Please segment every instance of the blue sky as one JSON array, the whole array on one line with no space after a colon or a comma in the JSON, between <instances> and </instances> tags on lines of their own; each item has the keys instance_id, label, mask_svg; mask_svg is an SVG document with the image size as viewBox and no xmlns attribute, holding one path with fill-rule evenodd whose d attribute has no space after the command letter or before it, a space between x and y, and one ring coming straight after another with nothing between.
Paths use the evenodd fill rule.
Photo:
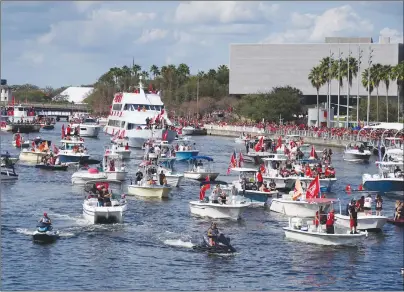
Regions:
<instances>
[{"instance_id":1,"label":"blue sky","mask_svg":"<svg viewBox=\"0 0 404 292\"><path fill-rule=\"evenodd\" d=\"M391 42L403 42L403 2L370 2L360 1L335 2L329 1L319 2L262 2L256 1L192 2L188 1L156 2L94 2L90 1L64 2L39 1L21 2L7 2L1 3L1 76L11 84L32 83L42 87L49 86L55 87L93 83L101 75L112 67L132 64L132 58L147 71L153 63L158 66L183 63L188 64L193 72L215 68L222 64L228 64L229 56L229 43L288 43L323 42L326 36L371 36L376 42L379 35L391 36Z\"/></svg>"}]
</instances>

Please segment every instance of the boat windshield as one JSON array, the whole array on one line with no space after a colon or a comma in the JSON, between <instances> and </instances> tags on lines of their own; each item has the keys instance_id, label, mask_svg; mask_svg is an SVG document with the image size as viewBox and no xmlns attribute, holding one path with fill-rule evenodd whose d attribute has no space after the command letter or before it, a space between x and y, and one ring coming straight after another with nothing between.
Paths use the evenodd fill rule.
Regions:
<instances>
[{"instance_id":1,"label":"boat windshield","mask_svg":"<svg viewBox=\"0 0 404 292\"><path fill-rule=\"evenodd\" d=\"M84 121L84 123L96 123L96 120L91 118L86 118Z\"/></svg>"}]
</instances>

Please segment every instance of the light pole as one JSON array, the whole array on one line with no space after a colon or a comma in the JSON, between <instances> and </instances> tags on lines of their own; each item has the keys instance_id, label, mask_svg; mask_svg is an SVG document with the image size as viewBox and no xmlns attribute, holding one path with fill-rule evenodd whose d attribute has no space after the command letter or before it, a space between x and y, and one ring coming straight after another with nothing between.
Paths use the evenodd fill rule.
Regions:
<instances>
[{"instance_id":1,"label":"light pole","mask_svg":"<svg viewBox=\"0 0 404 292\"><path fill-rule=\"evenodd\" d=\"M348 130L349 126L349 108L350 90L350 61L351 55L350 46L348 46L348 53L347 76L347 111L347 120L346 127Z\"/></svg>"},{"instance_id":2,"label":"light pole","mask_svg":"<svg viewBox=\"0 0 404 292\"><path fill-rule=\"evenodd\" d=\"M337 127L339 127L340 111L340 93L341 85L340 87L341 71L341 65L342 57L343 53L340 51L340 47L338 50L338 97L337 114Z\"/></svg>"},{"instance_id":3,"label":"light pole","mask_svg":"<svg viewBox=\"0 0 404 292\"><path fill-rule=\"evenodd\" d=\"M331 122L330 118L331 118L330 114L331 108L331 95L332 97L331 90L331 82L332 66L334 53L333 53L330 48L329 60L328 69L328 91L329 93L327 105L327 127L330 127Z\"/></svg>"},{"instance_id":4,"label":"light pole","mask_svg":"<svg viewBox=\"0 0 404 292\"><path fill-rule=\"evenodd\" d=\"M360 49L360 44L358 47L358 65L357 82L357 122L359 126L359 97L360 79L360 67L362 56L363 50Z\"/></svg>"},{"instance_id":5,"label":"light pole","mask_svg":"<svg viewBox=\"0 0 404 292\"><path fill-rule=\"evenodd\" d=\"M368 94L367 111L367 125L369 125L369 121L370 107L370 80L371 70L372 58L373 48L372 50L370 45L369 47L368 62Z\"/></svg>"}]
</instances>

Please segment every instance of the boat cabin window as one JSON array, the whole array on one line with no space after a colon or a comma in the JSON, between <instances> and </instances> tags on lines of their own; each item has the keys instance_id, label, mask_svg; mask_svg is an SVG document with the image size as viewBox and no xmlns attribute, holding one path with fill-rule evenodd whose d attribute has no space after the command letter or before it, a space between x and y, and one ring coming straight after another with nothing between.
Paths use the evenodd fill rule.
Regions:
<instances>
[{"instance_id":1,"label":"boat cabin window","mask_svg":"<svg viewBox=\"0 0 404 292\"><path fill-rule=\"evenodd\" d=\"M129 130L136 129L138 125L137 125L133 123L128 123L127 126L127 130Z\"/></svg>"},{"instance_id":2,"label":"boat cabin window","mask_svg":"<svg viewBox=\"0 0 404 292\"><path fill-rule=\"evenodd\" d=\"M120 121L116 120L109 120L108 122L108 126L111 126L120 127Z\"/></svg>"},{"instance_id":3,"label":"boat cabin window","mask_svg":"<svg viewBox=\"0 0 404 292\"><path fill-rule=\"evenodd\" d=\"M96 123L96 120L95 120L91 118L87 118L83 121L86 123Z\"/></svg>"},{"instance_id":4,"label":"boat cabin window","mask_svg":"<svg viewBox=\"0 0 404 292\"><path fill-rule=\"evenodd\" d=\"M164 107L159 105L140 104L125 104L123 110L126 111L138 111L138 109L143 110L144 107L146 110L150 110L161 111L161 109Z\"/></svg>"},{"instance_id":5,"label":"boat cabin window","mask_svg":"<svg viewBox=\"0 0 404 292\"><path fill-rule=\"evenodd\" d=\"M121 111L122 105L120 104L114 104L113 106L113 110L116 111Z\"/></svg>"}]
</instances>

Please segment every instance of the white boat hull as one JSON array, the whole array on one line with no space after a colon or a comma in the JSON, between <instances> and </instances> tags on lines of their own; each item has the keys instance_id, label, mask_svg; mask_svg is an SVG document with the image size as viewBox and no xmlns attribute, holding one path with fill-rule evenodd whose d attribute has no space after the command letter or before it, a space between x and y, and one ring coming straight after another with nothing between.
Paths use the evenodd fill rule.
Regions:
<instances>
[{"instance_id":1,"label":"white boat hull","mask_svg":"<svg viewBox=\"0 0 404 292\"><path fill-rule=\"evenodd\" d=\"M125 171L104 171L104 172L107 176L108 179L115 180L123 181L126 180L127 174L129 172Z\"/></svg>"},{"instance_id":2,"label":"white boat hull","mask_svg":"<svg viewBox=\"0 0 404 292\"><path fill-rule=\"evenodd\" d=\"M81 124L80 127L80 132L79 132L81 137L91 137L95 138L98 137L101 127L99 126L89 125L85 125Z\"/></svg>"},{"instance_id":3,"label":"white boat hull","mask_svg":"<svg viewBox=\"0 0 404 292\"><path fill-rule=\"evenodd\" d=\"M171 187L163 186L156 186L154 187L148 186L128 185L128 195L133 195L142 197L157 198L166 198L168 197L170 192L171 192Z\"/></svg>"},{"instance_id":4,"label":"white boat hull","mask_svg":"<svg viewBox=\"0 0 404 292\"><path fill-rule=\"evenodd\" d=\"M12 131L12 126L8 124L4 125L5 126L2 125L0 129L2 130L0 131L4 131L7 132Z\"/></svg>"},{"instance_id":5,"label":"white boat hull","mask_svg":"<svg viewBox=\"0 0 404 292\"><path fill-rule=\"evenodd\" d=\"M369 161L370 158L372 154L369 150L365 150L364 152L359 152L359 150L351 149L344 151L344 160L349 161L355 162L356 161Z\"/></svg>"},{"instance_id":6,"label":"white boat hull","mask_svg":"<svg viewBox=\"0 0 404 292\"><path fill-rule=\"evenodd\" d=\"M104 207L99 207L95 204L97 204L97 198L91 202L91 204L87 202L83 203L83 215L85 219L89 222L93 224L100 223L123 223L124 214L127 209L127 204L116 206L108 207L102 206ZM111 202L114 206L116 200L111 200Z\"/></svg>"},{"instance_id":7,"label":"white boat hull","mask_svg":"<svg viewBox=\"0 0 404 292\"><path fill-rule=\"evenodd\" d=\"M19 160L29 162L40 162L42 158L48 154L47 152L39 152L25 151L21 151L19 156Z\"/></svg>"},{"instance_id":8,"label":"white boat hull","mask_svg":"<svg viewBox=\"0 0 404 292\"><path fill-rule=\"evenodd\" d=\"M294 217L305 218L315 217L316 211L318 211L318 206L315 204L310 204L304 201L296 201L281 199L277 199L275 198L271 200L270 211L280 213L290 217Z\"/></svg>"},{"instance_id":9,"label":"white boat hull","mask_svg":"<svg viewBox=\"0 0 404 292\"><path fill-rule=\"evenodd\" d=\"M18 175L14 175L13 173L8 171L2 170L0 174L0 180L3 181L11 181L18 180Z\"/></svg>"},{"instance_id":10,"label":"white boat hull","mask_svg":"<svg viewBox=\"0 0 404 292\"><path fill-rule=\"evenodd\" d=\"M284 227L285 234L286 238L303 242L321 245L340 245L355 246L363 240L367 236L363 233L359 234L332 234L322 233L307 231L303 231L299 230L289 227Z\"/></svg>"},{"instance_id":11,"label":"white boat hull","mask_svg":"<svg viewBox=\"0 0 404 292\"><path fill-rule=\"evenodd\" d=\"M242 213L245 209L249 207L250 203L243 203L245 204L240 203L228 205L224 205L215 203L208 203L197 201L192 201L188 204L190 204L190 212L195 215L202 217L206 217L216 219L229 219L236 220L240 218Z\"/></svg>"},{"instance_id":12,"label":"white boat hull","mask_svg":"<svg viewBox=\"0 0 404 292\"><path fill-rule=\"evenodd\" d=\"M306 177L288 176L290 177L272 176L264 175L263 178L265 180L274 180L277 188L282 188L286 187L285 181L292 179L296 180L297 178L301 181L306 181L310 183L313 179L313 178ZM326 187L328 191L330 191L333 185L337 180L337 178L321 178L323 179L319 179L321 188L322 187Z\"/></svg>"},{"instance_id":13,"label":"white boat hull","mask_svg":"<svg viewBox=\"0 0 404 292\"><path fill-rule=\"evenodd\" d=\"M173 187L179 187L184 176L179 174L178 175L172 174L165 174L166 180L167 180L167 184ZM157 182L159 178L158 175L154 175L154 180L157 180Z\"/></svg>"},{"instance_id":14,"label":"white boat hull","mask_svg":"<svg viewBox=\"0 0 404 292\"><path fill-rule=\"evenodd\" d=\"M219 173L209 172L200 172L184 171L184 177L190 179L197 180L199 181L206 180L206 177L209 176L209 178L212 182L213 181L219 176Z\"/></svg>"},{"instance_id":15,"label":"white boat hull","mask_svg":"<svg viewBox=\"0 0 404 292\"><path fill-rule=\"evenodd\" d=\"M384 216L369 215L367 216L358 214L357 223L357 229L360 230L378 230L383 228L383 227L386 223L388 218ZM345 215L337 214L335 214L336 224L343 226L349 229L350 227L350 217Z\"/></svg>"},{"instance_id":16,"label":"white boat hull","mask_svg":"<svg viewBox=\"0 0 404 292\"><path fill-rule=\"evenodd\" d=\"M114 152L122 156L123 159L129 159L131 154L131 150L124 150L124 149L122 150L118 148L117 150L114 150Z\"/></svg>"},{"instance_id":17,"label":"white boat hull","mask_svg":"<svg viewBox=\"0 0 404 292\"><path fill-rule=\"evenodd\" d=\"M72 184L81 185L79 184L84 184L89 181L92 180L108 179L108 178L107 174L102 172L93 174L87 173L89 172L83 172L79 171L75 173L73 173L71 180Z\"/></svg>"}]
</instances>

